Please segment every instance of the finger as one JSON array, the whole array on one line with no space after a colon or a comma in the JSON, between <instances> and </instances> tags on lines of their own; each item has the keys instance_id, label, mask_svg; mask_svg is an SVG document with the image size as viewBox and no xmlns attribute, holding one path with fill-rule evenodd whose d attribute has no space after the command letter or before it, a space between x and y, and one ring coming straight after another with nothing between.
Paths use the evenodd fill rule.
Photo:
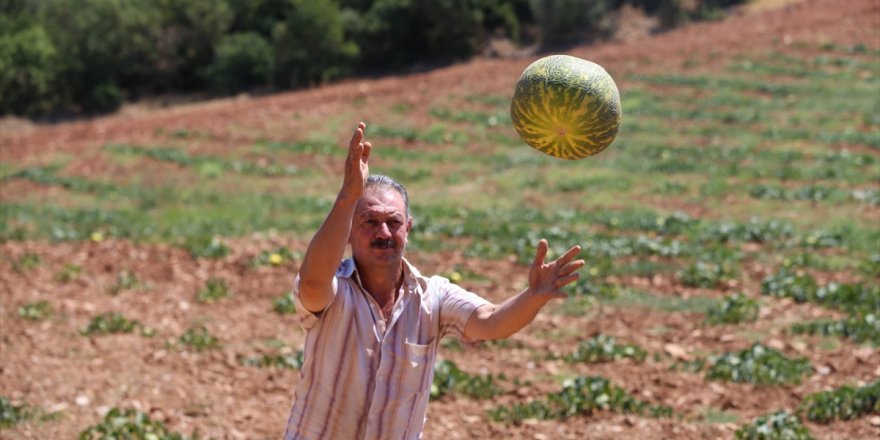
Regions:
<instances>
[{"instance_id":1,"label":"finger","mask_svg":"<svg viewBox=\"0 0 880 440\"><path fill-rule=\"evenodd\" d=\"M561 277L561 276L565 276L570 274L576 271L585 266L585 260L577 260L567 264L560 269L557 275Z\"/></svg>"},{"instance_id":2,"label":"finger","mask_svg":"<svg viewBox=\"0 0 880 440\"><path fill-rule=\"evenodd\" d=\"M555 260L554 263L560 266L563 266L567 264L581 251L581 247L578 245L576 245L571 248L562 256Z\"/></svg>"},{"instance_id":3,"label":"finger","mask_svg":"<svg viewBox=\"0 0 880 440\"><path fill-rule=\"evenodd\" d=\"M366 126L362 121L358 126L354 132L350 141L349 148L350 146L350 152L360 143L363 138L364 133Z\"/></svg>"},{"instance_id":4,"label":"finger","mask_svg":"<svg viewBox=\"0 0 880 440\"><path fill-rule=\"evenodd\" d=\"M554 285L557 289L563 287L576 281L579 279L580 275L579 273L574 273L569 275L555 279Z\"/></svg>"},{"instance_id":5,"label":"finger","mask_svg":"<svg viewBox=\"0 0 880 440\"><path fill-rule=\"evenodd\" d=\"M370 142L364 142L363 145L363 151L362 158L363 162L367 162L369 158L371 152L372 146Z\"/></svg>"},{"instance_id":6,"label":"finger","mask_svg":"<svg viewBox=\"0 0 880 440\"><path fill-rule=\"evenodd\" d=\"M533 262L533 266L539 267L543 265L548 249L548 244L545 239L541 239L538 244L535 257Z\"/></svg>"},{"instance_id":7,"label":"finger","mask_svg":"<svg viewBox=\"0 0 880 440\"><path fill-rule=\"evenodd\" d=\"M350 166L355 170L359 170L360 162L364 152L364 143L359 143L355 145L350 153L351 157L351 161Z\"/></svg>"}]
</instances>

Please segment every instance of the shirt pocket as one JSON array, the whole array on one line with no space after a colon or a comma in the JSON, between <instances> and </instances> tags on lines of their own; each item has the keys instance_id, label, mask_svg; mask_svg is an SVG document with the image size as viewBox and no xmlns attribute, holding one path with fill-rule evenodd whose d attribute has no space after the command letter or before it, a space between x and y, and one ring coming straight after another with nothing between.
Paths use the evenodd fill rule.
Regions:
<instances>
[{"instance_id":1,"label":"shirt pocket","mask_svg":"<svg viewBox=\"0 0 880 440\"><path fill-rule=\"evenodd\" d=\"M407 364L407 367L419 369L430 363L433 341L433 340L426 344L417 344L406 341L404 343L404 359Z\"/></svg>"},{"instance_id":2,"label":"shirt pocket","mask_svg":"<svg viewBox=\"0 0 880 440\"><path fill-rule=\"evenodd\" d=\"M430 388L429 380L432 375L433 348L432 343L426 344L417 344L408 342L404 342L401 353L398 354L397 358L398 366L396 371L399 376L395 379L398 386L399 397L407 400L414 396L418 395Z\"/></svg>"}]
</instances>

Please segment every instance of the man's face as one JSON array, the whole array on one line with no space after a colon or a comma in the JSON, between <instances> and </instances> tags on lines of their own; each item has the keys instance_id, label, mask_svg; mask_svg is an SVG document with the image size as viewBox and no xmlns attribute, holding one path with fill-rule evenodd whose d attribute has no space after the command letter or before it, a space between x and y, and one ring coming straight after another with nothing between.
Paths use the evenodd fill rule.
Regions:
<instances>
[{"instance_id":1,"label":"man's face","mask_svg":"<svg viewBox=\"0 0 880 440\"><path fill-rule=\"evenodd\" d=\"M371 187L366 191L358 202L353 219L351 232L349 241L351 245L353 257L359 265L374 266L382 266L399 265L407 242L408 234L412 226L412 219L407 217L405 205L402 197L395 189L383 187Z\"/></svg>"}]
</instances>

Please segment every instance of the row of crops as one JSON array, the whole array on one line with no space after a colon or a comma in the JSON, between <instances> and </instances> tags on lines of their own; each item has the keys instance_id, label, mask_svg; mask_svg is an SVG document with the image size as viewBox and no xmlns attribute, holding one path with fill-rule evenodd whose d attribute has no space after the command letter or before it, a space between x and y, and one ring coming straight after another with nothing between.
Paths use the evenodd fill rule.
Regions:
<instances>
[{"instance_id":1,"label":"row of crops","mask_svg":"<svg viewBox=\"0 0 880 440\"><path fill-rule=\"evenodd\" d=\"M583 315L594 306L696 312L699 327L727 326L738 336L757 324L777 326L783 338L833 341L837 347L880 347L880 230L877 226L880 189L879 51L866 45L791 46L732 59L717 68L717 60L689 59L676 74L652 72L650 64L614 74L621 86L625 117L619 140L600 156L576 163L559 161L536 154L517 139L509 120L507 95L457 90L420 107L392 101L368 125L368 136L377 147L371 169L400 179L411 191L416 225L410 240L411 253L460 252L464 258L527 264L539 239L548 238L553 254L580 243L589 265L553 314ZM156 129L154 143L102 143L84 158L57 152L27 163L1 162L0 240L7 243L60 242L100 243L126 241L142 247L164 242L186 250L192 259L228 261L241 238L274 230L305 242L330 208L340 177L324 170L337 169L345 153L337 139L369 104L353 101L351 113L318 123L301 138L270 131L233 147L221 141L223 134L178 127ZM603 333L578 336L577 343L561 354L529 346L537 360L559 362L569 367L597 363L664 364L672 374L698 375L702 381L749 384L759 387L793 387L819 369L804 356L791 356L759 339L739 350L699 353L685 362ZM563 420L607 411L692 421L696 414L628 393L625 385L600 376L570 374L551 394L493 406L483 417L492 423L517 425L529 420ZM811 438L806 423L826 424L880 414L880 383L853 379L832 390L806 394L796 408L774 408L760 418L738 425L737 438ZM156 323L135 319L123 308L88 316L75 338L143 337L167 349L205 354L227 350L226 340L203 325L185 326L180 333L161 334ZM451 395L481 401L512 395L519 382L493 370L472 375L454 363L460 347L453 341L443 343L449 358L436 364L431 396L439 402ZM133 408L111 407L92 427L77 427L80 437L185 438ZM74 263L50 266L38 251L0 255L0 262L21 280L48 269L53 285L62 286L96 275ZM302 365L302 352L283 342L261 352L236 354L239 367L296 370ZM267 247L240 260L243 276L255 276L257 268L292 268L302 259L302 249ZM36 405L0 396L0 427L9 428L26 421L59 424L59 416ZM95 298L123 298L153 292L154 281L132 269L121 269L106 290L89 292ZM49 297L15 303L9 312L31 329L58 318L59 301ZM237 295L230 280L214 274L186 295L197 304L226 304ZM780 304L804 304L820 316L782 325L763 318ZM486 277L463 263L442 275L479 287ZM263 303L266 312L286 316L294 312L289 294ZM639 280L666 280L671 287L660 292ZM79 172L87 160L99 173Z\"/></svg>"}]
</instances>

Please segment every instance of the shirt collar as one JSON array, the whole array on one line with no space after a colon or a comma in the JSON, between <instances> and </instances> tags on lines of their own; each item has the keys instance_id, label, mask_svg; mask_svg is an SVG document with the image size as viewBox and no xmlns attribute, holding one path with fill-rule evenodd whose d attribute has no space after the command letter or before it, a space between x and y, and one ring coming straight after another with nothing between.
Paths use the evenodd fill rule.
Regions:
<instances>
[{"instance_id":1,"label":"shirt collar","mask_svg":"<svg viewBox=\"0 0 880 440\"><path fill-rule=\"evenodd\" d=\"M416 292L420 291L424 292L427 287L427 279L407 260L403 257L404 276L403 285L405 291L409 291ZM342 261L337 269L336 276L342 278L354 278L360 285L360 280L357 274L357 269L353 259L349 258Z\"/></svg>"}]
</instances>

